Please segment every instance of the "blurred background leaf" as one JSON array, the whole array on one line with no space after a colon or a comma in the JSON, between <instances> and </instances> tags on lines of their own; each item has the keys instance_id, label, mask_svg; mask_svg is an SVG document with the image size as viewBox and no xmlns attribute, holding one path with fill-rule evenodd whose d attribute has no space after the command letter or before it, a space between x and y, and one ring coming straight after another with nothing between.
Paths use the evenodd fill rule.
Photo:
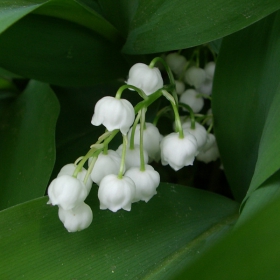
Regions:
<instances>
[{"instance_id":1,"label":"blurred background leaf","mask_svg":"<svg viewBox=\"0 0 280 280\"><path fill-rule=\"evenodd\" d=\"M0 138L0 152L1 156L0 169L0 210L44 195L46 187L54 165L55 159L55 127L59 109L59 104L51 88L46 84L35 81L31 81L23 93L13 99L2 108L1 113Z\"/></svg>"},{"instance_id":2,"label":"blurred background leaf","mask_svg":"<svg viewBox=\"0 0 280 280\"><path fill-rule=\"evenodd\" d=\"M228 180L235 198L240 201L245 197L255 170L256 162L266 158L258 159L260 141L262 136L265 140L263 149L267 149L272 143L270 140L276 145L279 132L271 132L267 129L264 130L266 121L269 128L275 115L275 109L269 114L271 105L277 92L279 84L280 68L280 43L279 39L280 29L280 12L271 15L251 26L245 29L223 39L218 59L213 88L213 98L212 103L215 122L215 132L221 153L221 157ZM262 180L258 181L258 186L274 172L279 165L277 157L272 157L269 165L263 166L262 175ZM270 150L269 158L274 151ZM265 130L266 136L262 135ZM264 156L265 152L259 155Z\"/></svg>"},{"instance_id":3,"label":"blurred background leaf","mask_svg":"<svg viewBox=\"0 0 280 280\"><path fill-rule=\"evenodd\" d=\"M158 189L158 194L147 203L141 202L133 204L131 212L121 210L116 213L105 210L99 210L99 203L97 197L97 187L93 186L88 202L93 209L93 223L88 229L77 233L68 233L59 220L57 214L58 208L46 205L47 197L31 201L0 212L0 250L5 253L0 255L1 279L17 279L21 277L29 279L109 279L113 278L118 279L167 279L173 275L177 269L192 261L201 254L229 231L237 218L238 204L226 198L212 193L183 186L167 184L161 184Z\"/></svg>"}]
</instances>

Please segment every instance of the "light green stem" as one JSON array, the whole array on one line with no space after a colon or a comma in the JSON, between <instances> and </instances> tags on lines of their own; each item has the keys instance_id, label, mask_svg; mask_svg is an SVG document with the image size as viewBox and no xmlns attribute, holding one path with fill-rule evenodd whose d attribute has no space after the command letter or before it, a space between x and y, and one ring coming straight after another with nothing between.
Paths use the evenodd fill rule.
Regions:
<instances>
[{"instance_id":1,"label":"light green stem","mask_svg":"<svg viewBox=\"0 0 280 280\"><path fill-rule=\"evenodd\" d=\"M184 138L184 135L181 123L180 118L178 111L178 109L176 105L175 101L172 95L166 91L164 90L162 90L163 95L169 100L173 109L175 117L175 121L176 127L178 130L179 134L179 138L182 139Z\"/></svg>"},{"instance_id":2,"label":"light green stem","mask_svg":"<svg viewBox=\"0 0 280 280\"><path fill-rule=\"evenodd\" d=\"M169 78L170 84L175 85L175 82L173 74L170 68L166 62L165 60L160 57L157 57L155 58L150 62L149 67L152 68L153 68L156 63L159 62L163 65L167 73Z\"/></svg>"},{"instance_id":3,"label":"light green stem","mask_svg":"<svg viewBox=\"0 0 280 280\"><path fill-rule=\"evenodd\" d=\"M161 116L165 114L172 109L171 108L170 106L169 106L167 106L163 108L157 112L156 116L153 121L153 123L156 127L157 125L157 124Z\"/></svg>"},{"instance_id":4,"label":"light green stem","mask_svg":"<svg viewBox=\"0 0 280 280\"><path fill-rule=\"evenodd\" d=\"M125 89L131 89L135 91L145 100L149 97L140 89L134 86L130 85L124 85L120 87L117 92L115 96L116 99L120 99L122 94Z\"/></svg>"},{"instance_id":5,"label":"light green stem","mask_svg":"<svg viewBox=\"0 0 280 280\"><path fill-rule=\"evenodd\" d=\"M195 122L196 122L194 113L191 107L187 104L183 103L179 103L179 106L184 108L187 109L190 115L191 123L191 129L195 129Z\"/></svg>"},{"instance_id":6,"label":"light green stem","mask_svg":"<svg viewBox=\"0 0 280 280\"><path fill-rule=\"evenodd\" d=\"M143 108L141 111L140 129L140 171L145 171L145 167L144 152L144 138L145 120L146 108Z\"/></svg>"},{"instance_id":7,"label":"light green stem","mask_svg":"<svg viewBox=\"0 0 280 280\"><path fill-rule=\"evenodd\" d=\"M101 152L101 150L96 151L93 155L92 160L88 169L86 175L84 179L84 184L86 184L89 176L90 176L91 173L97 160L98 156Z\"/></svg>"},{"instance_id":8,"label":"light green stem","mask_svg":"<svg viewBox=\"0 0 280 280\"><path fill-rule=\"evenodd\" d=\"M118 176L119 179L122 179L125 168L125 158L126 154L127 140L127 135L124 135L123 133L123 145L122 154L121 163Z\"/></svg>"},{"instance_id":9,"label":"light green stem","mask_svg":"<svg viewBox=\"0 0 280 280\"><path fill-rule=\"evenodd\" d=\"M134 138L137 124L138 124L141 114L141 111L139 111L135 120L133 126L131 130L130 143L130 147L129 147L132 151L134 148Z\"/></svg>"},{"instance_id":10,"label":"light green stem","mask_svg":"<svg viewBox=\"0 0 280 280\"><path fill-rule=\"evenodd\" d=\"M213 127L213 123L211 123L211 124L207 130L207 133L210 133Z\"/></svg>"},{"instance_id":11,"label":"light green stem","mask_svg":"<svg viewBox=\"0 0 280 280\"><path fill-rule=\"evenodd\" d=\"M83 167L85 163L88 159L89 158L98 150L102 150L104 146L103 144L95 144L97 145L93 145L92 147L79 163L76 168L72 176L75 178L77 178L78 173L80 172Z\"/></svg>"},{"instance_id":12,"label":"light green stem","mask_svg":"<svg viewBox=\"0 0 280 280\"><path fill-rule=\"evenodd\" d=\"M160 57L155 57L151 62L149 66L151 68L153 68L156 63L157 62L161 62L161 63L164 67L168 75L170 83L172 87L172 88L171 92L176 104L178 104L178 96L176 90L176 86L174 77L172 72L170 68L166 62L165 60Z\"/></svg>"},{"instance_id":13,"label":"light green stem","mask_svg":"<svg viewBox=\"0 0 280 280\"><path fill-rule=\"evenodd\" d=\"M96 144L91 145L91 148L87 153L82 159L77 166L72 176L75 178L77 178L78 173L80 172L84 165L87 160L98 150L103 150L104 146L108 145L109 143L115 136L119 131L117 128L116 130L114 130L108 134L106 135L108 135L107 139L105 139L103 144L100 144L101 141L104 141L99 139L96 143Z\"/></svg>"}]
</instances>

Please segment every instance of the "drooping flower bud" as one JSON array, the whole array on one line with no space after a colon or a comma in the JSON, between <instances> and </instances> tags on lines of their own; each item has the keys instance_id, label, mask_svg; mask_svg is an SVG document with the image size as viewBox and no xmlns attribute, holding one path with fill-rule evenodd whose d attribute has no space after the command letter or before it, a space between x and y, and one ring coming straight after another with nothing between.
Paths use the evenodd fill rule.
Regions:
<instances>
[{"instance_id":1,"label":"drooping flower bud","mask_svg":"<svg viewBox=\"0 0 280 280\"><path fill-rule=\"evenodd\" d=\"M106 154L100 153L96 161L93 169L91 173L91 177L92 181L99 185L101 181L106 175L113 174L118 174L120 167L121 162L121 158L118 153L112 150L108 150ZM89 163L89 165L92 159L93 158L90 158Z\"/></svg>"},{"instance_id":2,"label":"drooping flower bud","mask_svg":"<svg viewBox=\"0 0 280 280\"><path fill-rule=\"evenodd\" d=\"M169 53L166 57L166 61L171 70L178 76L182 73L187 63L187 61L185 57L177 53Z\"/></svg>"},{"instance_id":3,"label":"drooping flower bud","mask_svg":"<svg viewBox=\"0 0 280 280\"><path fill-rule=\"evenodd\" d=\"M199 94L196 90L192 89L187 89L180 97L180 102L188 105L191 107L194 113L197 113L203 108L204 104L204 100L202 97L198 97L198 93ZM186 109L182 109L186 111L188 110Z\"/></svg>"},{"instance_id":4,"label":"drooping flower bud","mask_svg":"<svg viewBox=\"0 0 280 280\"><path fill-rule=\"evenodd\" d=\"M84 184L79 180L71 176L67 175L63 175L54 179L49 186L48 191L49 200L48 204L57 205L64 209L64 210L68 210L72 209L85 200L88 193L86 188Z\"/></svg>"},{"instance_id":5,"label":"drooping flower bud","mask_svg":"<svg viewBox=\"0 0 280 280\"><path fill-rule=\"evenodd\" d=\"M57 176L58 177L62 176L63 175L68 175L72 176L77 166L74 164L68 164L64 166L63 166ZM81 168L83 169L78 173L77 178L79 180L82 182L83 182L86 175L87 171L85 168ZM89 177L86 184L85 185L86 188L88 193L88 195L90 191L92 186L92 181L90 177Z\"/></svg>"},{"instance_id":6,"label":"drooping flower bud","mask_svg":"<svg viewBox=\"0 0 280 280\"><path fill-rule=\"evenodd\" d=\"M207 141L203 148L199 153L196 158L198 159L196 160L202 161L206 163L217 160L219 157L219 152L216 140L215 135L214 135L210 133L207 136Z\"/></svg>"},{"instance_id":7,"label":"drooping flower bud","mask_svg":"<svg viewBox=\"0 0 280 280\"><path fill-rule=\"evenodd\" d=\"M212 62L208 62L205 66L204 68L206 73L206 77L211 80L213 80L214 76L215 70L216 65L215 62L211 61Z\"/></svg>"},{"instance_id":8,"label":"drooping flower bud","mask_svg":"<svg viewBox=\"0 0 280 280\"><path fill-rule=\"evenodd\" d=\"M109 96L107 96L102 98L96 103L91 123L96 126L98 126L102 124L106 127L108 131L112 131L119 128L123 135L127 133L131 125L133 124L135 116L134 109L131 103L125 99L119 99Z\"/></svg>"},{"instance_id":9,"label":"drooping flower bud","mask_svg":"<svg viewBox=\"0 0 280 280\"><path fill-rule=\"evenodd\" d=\"M103 209L108 209L115 212L122 208L127 211L131 211L131 203L135 196L136 190L134 182L128 177L124 176L120 179L117 175L111 174L106 176L101 180L100 185L98 191L98 197L100 201L100 209L105 210Z\"/></svg>"},{"instance_id":10,"label":"drooping flower bud","mask_svg":"<svg viewBox=\"0 0 280 280\"><path fill-rule=\"evenodd\" d=\"M187 165L192 165L195 157L197 153L197 142L194 136L189 133L184 133L184 138L179 138L179 133L171 133L163 138L160 145L161 149L161 161L164 166L168 164L176 171Z\"/></svg>"},{"instance_id":11,"label":"drooping flower bud","mask_svg":"<svg viewBox=\"0 0 280 280\"><path fill-rule=\"evenodd\" d=\"M160 177L158 172L154 170L154 168L153 167L149 165L145 165L145 170L141 171L139 167L133 167L126 171L125 176L126 176L130 178L134 181L136 188L136 194L134 198L133 202L136 202L140 200L147 202L157 193L156 189L159 185L160 181Z\"/></svg>"},{"instance_id":12,"label":"drooping flower bud","mask_svg":"<svg viewBox=\"0 0 280 280\"><path fill-rule=\"evenodd\" d=\"M176 80L175 81L176 90L177 94L181 95L179 94L182 94L185 90L185 85L182 81Z\"/></svg>"},{"instance_id":13,"label":"drooping flower bud","mask_svg":"<svg viewBox=\"0 0 280 280\"><path fill-rule=\"evenodd\" d=\"M80 231L86 228L91 224L93 216L91 208L86 204L87 203L82 202L74 208L70 210L66 210L60 207L59 208L59 213L58 211L59 218L64 225L64 226L68 231L69 232L73 232Z\"/></svg>"},{"instance_id":14,"label":"drooping flower bud","mask_svg":"<svg viewBox=\"0 0 280 280\"><path fill-rule=\"evenodd\" d=\"M193 86L197 89L198 88L203 84L206 79L206 73L204 69L195 66L192 66L186 71L185 76L185 80L189 85Z\"/></svg>"},{"instance_id":15,"label":"drooping flower bud","mask_svg":"<svg viewBox=\"0 0 280 280\"><path fill-rule=\"evenodd\" d=\"M131 85L139 88L144 91L145 95L149 95L153 93L159 89L163 87L163 80L160 72L158 68L154 67L155 68L151 68L147 65L142 63L138 63L134 65L133 65L130 70L127 82L128 85Z\"/></svg>"},{"instance_id":16,"label":"drooping flower bud","mask_svg":"<svg viewBox=\"0 0 280 280\"><path fill-rule=\"evenodd\" d=\"M187 132L191 134L196 137L197 142L197 146L198 152L203 148L206 142L207 138L207 132L205 128L200 124L196 122L195 123L195 127L193 130L191 127L191 121L189 120L187 121L182 123L182 128L185 134L185 132Z\"/></svg>"},{"instance_id":17,"label":"drooping flower bud","mask_svg":"<svg viewBox=\"0 0 280 280\"><path fill-rule=\"evenodd\" d=\"M208 96L212 94L212 91L213 81L207 78L201 86L197 89L198 91L199 92L203 94L208 95Z\"/></svg>"}]
</instances>

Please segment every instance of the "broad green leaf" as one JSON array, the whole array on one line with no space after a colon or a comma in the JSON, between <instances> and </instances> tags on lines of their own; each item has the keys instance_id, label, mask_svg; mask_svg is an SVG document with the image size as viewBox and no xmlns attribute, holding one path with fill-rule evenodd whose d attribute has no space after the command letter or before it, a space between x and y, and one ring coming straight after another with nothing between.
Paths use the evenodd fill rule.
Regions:
<instances>
[{"instance_id":1,"label":"broad green leaf","mask_svg":"<svg viewBox=\"0 0 280 280\"><path fill-rule=\"evenodd\" d=\"M223 40L218 59L213 88L213 98L212 103L215 122L215 131L225 171L233 192L236 198L241 201L245 196L250 184L258 157L260 140L262 136L266 120L269 114L270 107L277 92L279 83L280 69L280 41L278 40L280 33L280 13L278 12L239 32L225 38ZM270 176L273 172L267 164L267 171L265 176ZM273 133L267 136L273 140ZM272 165L275 171L275 165ZM267 143L270 141L268 137Z\"/></svg>"},{"instance_id":2,"label":"broad green leaf","mask_svg":"<svg viewBox=\"0 0 280 280\"><path fill-rule=\"evenodd\" d=\"M263 129L262 135L260 141L258 157L254 174L247 194L247 197L257 188L268 178L280 168L280 121L280 110L279 112L280 104L280 80L279 85L271 104L271 106L267 115L266 122ZM280 42L279 44L278 51L280 51ZM279 30L279 35L280 37L280 28ZM278 61L280 62L280 58Z\"/></svg>"},{"instance_id":3,"label":"broad green leaf","mask_svg":"<svg viewBox=\"0 0 280 280\"><path fill-rule=\"evenodd\" d=\"M32 78L46 82L59 85L69 85L74 86L98 84L103 82L125 76L128 70L126 64L115 45L88 29L74 23L51 17L35 15L28 15L13 25L0 36L0 66L12 72L28 78Z\"/></svg>"},{"instance_id":4,"label":"broad green leaf","mask_svg":"<svg viewBox=\"0 0 280 280\"><path fill-rule=\"evenodd\" d=\"M112 23L118 30L126 38L129 32L131 24L139 6L139 1L137 0L133 0L129 1L125 0L99 0L98 2L102 11L102 12L108 21Z\"/></svg>"},{"instance_id":5,"label":"broad green leaf","mask_svg":"<svg viewBox=\"0 0 280 280\"><path fill-rule=\"evenodd\" d=\"M50 87L46 84L31 80L24 92L2 109L0 132L0 152L1 156L0 169L0 210L44 195L47 183L51 174L55 159L55 147L54 138L55 126L59 110L59 106L56 98Z\"/></svg>"},{"instance_id":6,"label":"broad green leaf","mask_svg":"<svg viewBox=\"0 0 280 280\"><path fill-rule=\"evenodd\" d=\"M258 211L258 210L263 208L270 204L275 198L276 197L280 197L280 171L278 171L274 174L257 189L254 191L252 193L248 198L244 204L240 217L239 217L237 222L236 227L239 226L246 221Z\"/></svg>"},{"instance_id":7,"label":"broad green leaf","mask_svg":"<svg viewBox=\"0 0 280 280\"><path fill-rule=\"evenodd\" d=\"M67 20L81 25L90 29L100 36L104 38L113 43L120 43L120 33L107 21L90 7L82 3L82 1L64 0L53 0L49 1L34 11L34 13L58 18Z\"/></svg>"},{"instance_id":8,"label":"broad green leaf","mask_svg":"<svg viewBox=\"0 0 280 280\"><path fill-rule=\"evenodd\" d=\"M129 31L127 41L122 50L128 54L143 54L161 52L177 49L182 49L206 43L233 33L261 19L280 8L280 2L273 0L262 1L258 0L237 1L233 0L213 0L210 5L208 0L191 0L187 1L181 0L172 1L166 0L160 0L152 1L148 0L120 1L114 1L99 1L103 7L106 5L107 11L111 5L115 6L117 2L120 7L115 15L109 14L108 21L111 16L113 22L117 22L117 17L129 22ZM121 8L129 2L130 10Z\"/></svg>"},{"instance_id":9,"label":"broad green leaf","mask_svg":"<svg viewBox=\"0 0 280 280\"><path fill-rule=\"evenodd\" d=\"M43 4L49 1L47 0L31 0L33 1L23 0L13 1L13 2L6 0L2 0L0 3L0 33L4 32L9 27L23 17L28 14L35 10Z\"/></svg>"},{"instance_id":10,"label":"broad green leaf","mask_svg":"<svg viewBox=\"0 0 280 280\"><path fill-rule=\"evenodd\" d=\"M279 218L280 206L280 199L278 195L277 200L271 203L264 209L255 214L251 219L234 231L222 241L217 244L213 247L199 259L190 266L186 266L183 272L173 279L195 280L200 279L230 280L243 279L249 280L264 279L279 279L279 269L280 245L278 238L280 235L280 222Z\"/></svg>"},{"instance_id":11,"label":"broad green leaf","mask_svg":"<svg viewBox=\"0 0 280 280\"><path fill-rule=\"evenodd\" d=\"M82 232L74 233L68 233L58 219L57 208L46 205L47 198L37 199L0 212L0 250L5 253L0 255L0 275L2 279L18 279L22 277L29 279L112 279L168 279L181 267L195 258L229 231L236 220L238 204L224 197L208 192L182 186L167 184L161 184L158 189L158 194L147 203L141 202L133 204L131 212L120 210L115 213L105 210L99 210L99 205L96 193L97 189L94 185L88 202L93 210L93 221L91 226Z\"/></svg>"}]
</instances>

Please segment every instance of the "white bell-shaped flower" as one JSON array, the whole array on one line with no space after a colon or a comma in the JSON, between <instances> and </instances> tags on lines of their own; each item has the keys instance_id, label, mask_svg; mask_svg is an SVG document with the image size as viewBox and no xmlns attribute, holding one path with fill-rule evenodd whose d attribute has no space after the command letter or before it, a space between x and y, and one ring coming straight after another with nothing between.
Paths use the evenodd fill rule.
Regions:
<instances>
[{"instance_id":1,"label":"white bell-shaped flower","mask_svg":"<svg viewBox=\"0 0 280 280\"><path fill-rule=\"evenodd\" d=\"M216 65L215 62L211 61L212 62L208 62L205 66L204 69L206 73L206 77L211 80L213 80L214 76L215 70Z\"/></svg>"},{"instance_id":2,"label":"white bell-shaped flower","mask_svg":"<svg viewBox=\"0 0 280 280\"><path fill-rule=\"evenodd\" d=\"M176 90L177 94L181 95L179 94L182 94L185 90L185 85L182 81L176 80L175 81Z\"/></svg>"},{"instance_id":3,"label":"white bell-shaped flower","mask_svg":"<svg viewBox=\"0 0 280 280\"><path fill-rule=\"evenodd\" d=\"M119 154L115 151L111 150L107 150L107 154L100 153L96 161L93 169L90 176L91 176L92 181L99 185L101 181L106 175L113 174L118 174L119 172L120 167L121 163L121 158ZM92 158L89 159L89 165L92 159Z\"/></svg>"},{"instance_id":4,"label":"white bell-shaped flower","mask_svg":"<svg viewBox=\"0 0 280 280\"><path fill-rule=\"evenodd\" d=\"M207 163L217 160L219 157L219 152L215 136L212 134L208 134L207 137L207 141L205 145L201 151L199 153L196 158L197 158L197 160Z\"/></svg>"},{"instance_id":5,"label":"white bell-shaped flower","mask_svg":"<svg viewBox=\"0 0 280 280\"><path fill-rule=\"evenodd\" d=\"M59 177L63 175L68 175L72 176L77 166L74 164L68 164L64 166L63 166L57 176L58 177ZM87 173L87 170L85 168L81 168L83 169L78 173L77 178L79 180L82 182L83 182L85 177ZM92 186L92 181L90 177L88 177L87 183L85 185L86 188L88 193L88 195L90 191Z\"/></svg>"},{"instance_id":6,"label":"white bell-shaped flower","mask_svg":"<svg viewBox=\"0 0 280 280\"><path fill-rule=\"evenodd\" d=\"M158 159L158 155L160 148L160 146L161 136L157 127L151 123L146 123L145 126L146 126L143 133L143 142L144 148L147 152L149 156L150 160L150 161ZM135 144L140 145L140 124L138 124L135 129L134 142ZM131 135L131 129L128 134L128 141L130 141Z\"/></svg>"},{"instance_id":7,"label":"white bell-shaped flower","mask_svg":"<svg viewBox=\"0 0 280 280\"><path fill-rule=\"evenodd\" d=\"M57 205L64 209L64 210L68 210L72 209L85 200L88 194L87 190L83 182L69 175L62 175L59 177L54 179L49 186L48 191L49 200L48 204Z\"/></svg>"},{"instance_id":8,"label":"white bell-shaped flower","mask_svg":"<svg viewBox=\"0 0 280 280\"><path fill-rule=\"evenodd\" d=\"M69 232L73 232L80 231L87 228L91 224L93 216L91 208L86 204L87 203L82 202L74 208L70 210L66 210L60 207L59 208L59 213L58 211L59 218L64 225L64 226L68 231Z\"/></svg>"},{"instance_id":9,"label":"white bell-shaped flower","mask_svg":"<svg viewBox=\"0 0 280 280\"><path fill-rule=\"evenodd\" d=\"M187 61L185 57L177 53L169 53L166 57L166 61L171 70L178 76L183 72L185 67L187 63Z\"/></svg>"},{"instance_id":10,"label":"white bell-shaped flower","mask_svg":"<svg viewBox=\"0 0 280 280\"><path fill-rule=\"evenodd\" d=\"M180 169L185 166L192 165L195 157L197 153L197 143L196 139L193 135L189 133L185 133L184 138L179 138L179 133L171 133L163 138L161 142L161 161L164 166L168 164L176 171Z\"/></svg>"},{"instance_id":11,"label":"white bell-shaped flower","mask_svg":"<svg viewBox=\"0 0 280 280\"><path fill-rule=\"evenodd\" d=\"M195 123L195 127L193 130L191 127L191 121L189 120L182 123L182 128L185 134L185 132L187 132L192 134L196 138L197 142L197 146L198 152L203 148L206 143L207 139L207 132L205 128L200 124L196 122Z\"/></svg>"},{"instance_id":12,"label":"white bell-shaped flower","mask_svg":"<svg viewBox=\"0 0 280 280\"><path fill-rule=\"evenodd\" d=\"M100 209L108 209L115 212L122 208L127 211L131 211L131 204L135 196L136 188L134 183L128 176L124 176L120 179L117 175L111 174L106 176L101 180L100 185L98 191L98 197L100 201Z\"/></svg>"},{"instance_id":13,"label":"white bell-shaped flower","mask_svg":"<svg viewBox=\"0 0 280 280\"><path fill-rule=\"evenodd\" d=\"M140 146L136 144L134 145L134 149L130 149L129 144L126 149L125 165L126 169L128 169L132 167L140 167L141 164L140 159ZM149 156L145 149L144 150L144 160L145 164L148 163ZM121 156L122 155L123 145L122 143L118 148L116 152Z\"/></svg>"},{"instance_id":14,"label":"white bell-shaped flower","mask_svg":"<svg viewBox=\"0 0 280 280\"><path fill-rule=\"evenodd\" d=\"M180 97L180 102L188 105L191 107L194 113L197 113L203 108L204 104L204 100L203 98L198 96L199 93L195 90L193 89L189 89L182 93ZM186 109L183 110L187 111Z\"/></svg>"},{"instance_id":15,"label":"white bell-shaped flower","mask_svg":"<svg viewBox=\"0 0 280 280\"><path fill-rule=\"evenodd\" d=\"M101 99L96 103L91 123L96 126L98 126L102 124L106 127L108 131L112 131L119 128L122 134L127 134L130 127L134 122L135 114L134 109L131 103L125 99L118 99L110 96L106 96Z\"/></svg>"},{"instance_id":16,"label":"white bell-shaped flower","mask_svg":"<svg viewBox=\"0 0 280 280\"><path fill-rule=\"evenodd\" d=\"M160 181L160 177L158 172L154 170L154 168L153 167L149 165L145 165L145 170L141 171L139 167L133 167L126 171L125 176L129 177L130 178L134 181L136 188L136 193L133 202L136 202L142 200L146 202L148 202L157 192L156 190L159 185Z\"/></svg>"},{"instance_id":17,"label":"white bell-shaped flower","mask_svg":"<svg viewBox=\"0 0 280 280\"><path fill-rule=\"evenodd\" d=\"M194 66L192 66L186 71L185 76L185 81L190 85L196 87L194 88L198 88L203 84L206 79L206 73L204 69Z\"/></svg>"},{"instance_id":18,"label":"white bell-shaped flower","mask_svg":"<svg viewBox=\"0 0 280 280\"><path fill-rule=\"evenodd\" d=\"M127 82L128 85L132 85L139 88L144 91L145 95L149 95L153 93L159 89L163 87L163 80L160 72L158 68L154 67L155 68L151 68L147 65L142 63L138 63L134 65L133 65L129 71L129 74Z\"/></svg>"}]
</instances>

